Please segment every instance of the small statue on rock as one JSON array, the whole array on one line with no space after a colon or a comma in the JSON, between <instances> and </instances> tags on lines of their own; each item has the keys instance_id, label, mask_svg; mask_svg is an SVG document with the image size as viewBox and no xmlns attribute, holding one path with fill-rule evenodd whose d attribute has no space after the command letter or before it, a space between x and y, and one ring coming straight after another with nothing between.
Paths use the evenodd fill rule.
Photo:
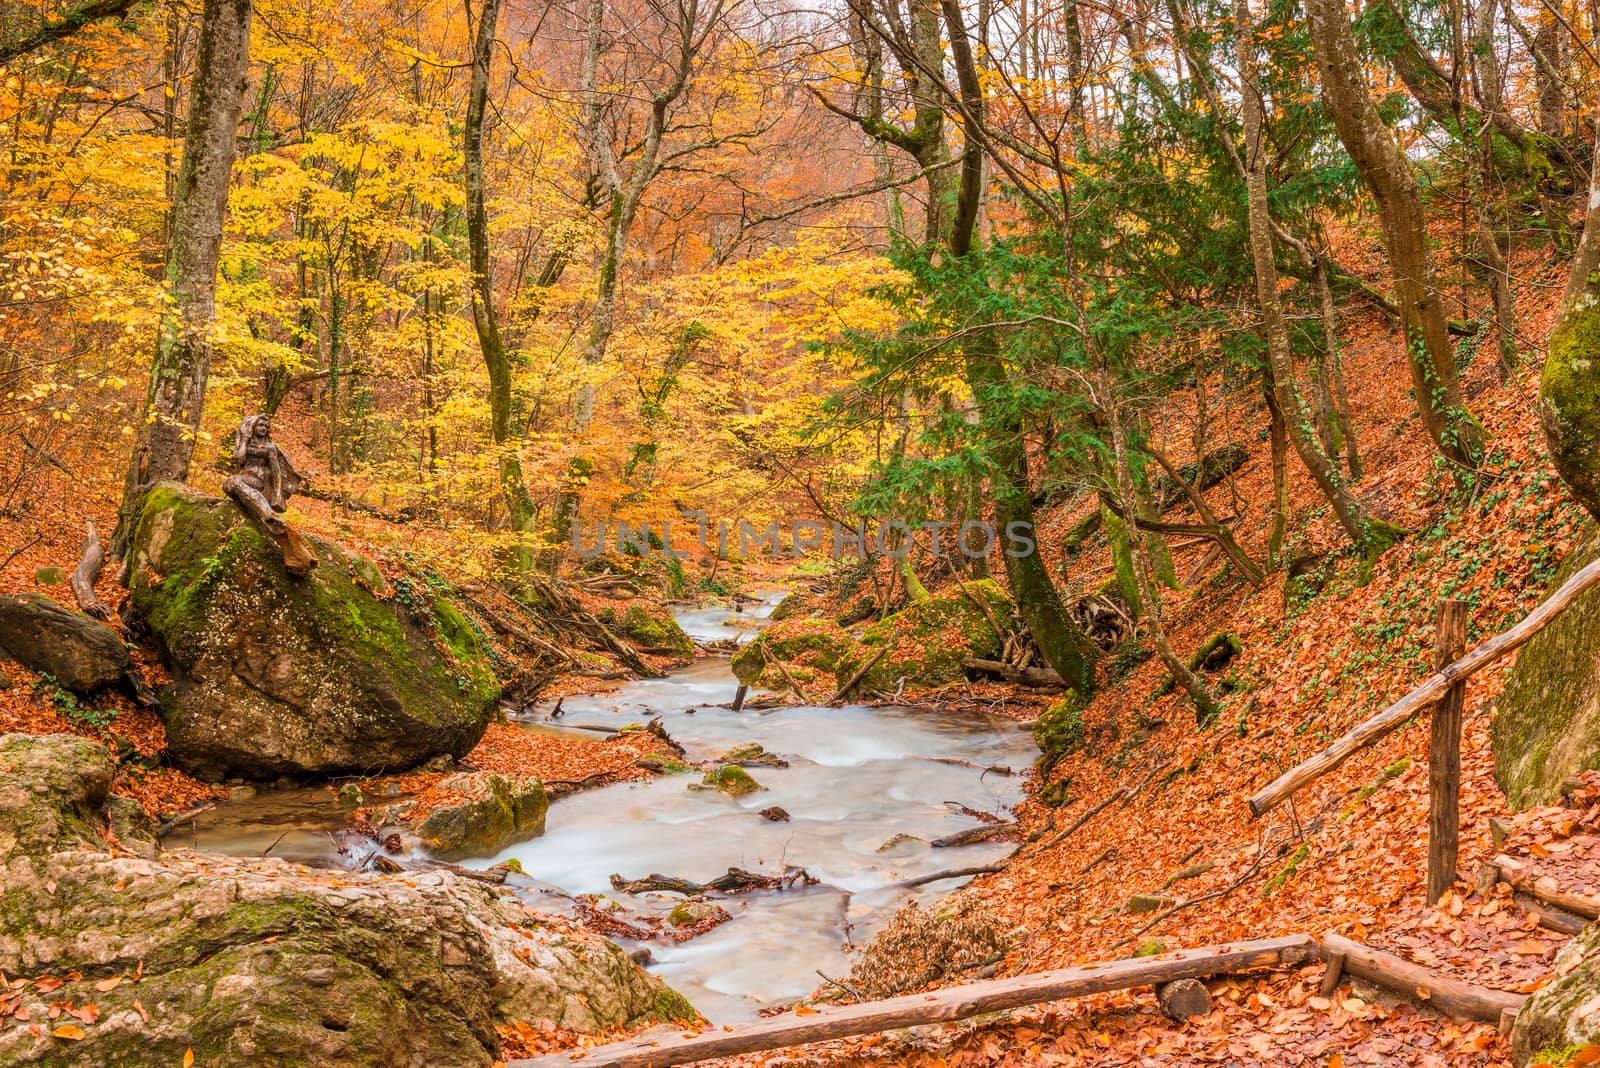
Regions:
<instances>
[{"instance_id":1,"label":"small statue on rock","mask_svg":"<svg viewBox=\"0 0 1600 1068\"><path fill-rule=\"evenodd\" d=\"M223 482L223 490L251 516L263 525L282 550L286 566L293 574L306 574L317 562L306 541L281 518L290 498L301 489L303 481L282 449L271 440L271 417L259 414L246 417L236 431L233 461L238 471Z\"/></svg>"}]
</instances>

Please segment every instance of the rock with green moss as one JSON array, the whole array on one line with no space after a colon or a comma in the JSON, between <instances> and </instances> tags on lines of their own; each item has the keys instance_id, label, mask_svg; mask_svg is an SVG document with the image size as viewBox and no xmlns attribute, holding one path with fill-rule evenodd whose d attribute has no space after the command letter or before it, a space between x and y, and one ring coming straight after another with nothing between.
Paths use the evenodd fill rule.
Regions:
<instances>
[{"instance_id":1,"label":"rock with green moss","mask_svg":"<svg viewBox=\"0 0 1600 1068\"><path fill-rule=\"evenodd\" d=\"M69 610L48 597L36 593L0 595L0 650L34 671L52 676L61 687L84 696L117 683L131 667L131 658L120 636L105 624L79 612Z\"/></svg>"},{"instance_id":2,"label":"rock with green moss","mask_svg":"<svg viewBox=\"0 0 1600 1068\"><path fill-rule=\"evenodd\" d=\"M768 618L773 622L802 617L811 614L815 597L808 590L795 590L786 594L773 609Z\"/></svg>"},{"instance_id":3,"label":"rock with green moss","mask_svg":"<svg viewBox=\"0 0 1600 1068\"><path fill-rule=\"evenodd\" d=\"M1562 781L1581 770L1600 767L1600 589L1590 589L1524 646L1496 704L1490 733L1496 778L1514 810L1558 800ZM1552 582L1554 587L1600 556L1600 534L1592 534L1572 552Z\"/></svg>"},{"instance_id":4,"label":"rock with green moss","mask_svg":"<svg viewBox=\"0 0 1600 1068\"><path fill-rule=\"evenodd\" d=\"M321 565L307 577L289 575L276 546L229 500L208 498L171 484L157 484L143 498L128 551L133 603L175 676L160 696L170 755L179 766L204 779L321 775L410 767L437 755L463 756L478 742L494 710L500 689L478 633L445 595L421 581L397 582L392 593L372 587L373 564L321 538L309 537Z\"/></svg>"},{"instance_id":5,"label":"rock with green moss","mask_svg":"<svg viewBox=\"0 0 1600 1068\"><path fill-rule=\"evenodd\" d=\"M1560 1051L1573 1051L1600 1041L1600 925L1590 925L1560 949L1552 965L1552 978L1530 996L1519 1011L1512 1032L1512 1063L1518 1068L1545 1061L1555 1064L1567 1063Z\"/></svg>"},{"instance_id":6,"label":"rock with green moss","mask_svg":"<svg viewBox=\"0 0 1600 1068\"><path fill-rule=\"evenodd\" d=\"M693 1017L682 997L639 969L616 944L562 925L553 927L491 887L444 872L408 872L402 877L346 872L331 880L272 858L231 858L179 850L156 859L106 851L107 795L115 767L107 750L75 736L0 735L0 955L8 974L77 976L54 990L20 989L20 1003L36 1021L49 1019L52 1006L96 1004L101 1013L74 1042L23 1027L0 1028L0 1063L119 1068L183 1062L191 1049L198 1065L490 1066L500 1055L496 1025L543 1021L591 1033L656 1019ZM154 838L145 822L126 831Z\"/></svg>"},{"instance_id":7,"label":"rock with green moss","mask_svg":"<svg viewBox=\"0 0 1600 1068\"><path fill-rule=\"evenodd\" d=\"M715 790L736 798L766 789L738 765L724 765L705 772L701 784L691 784L690 790Z\"/></svg>"},{"instance_id":8,"label":"rock with green moss","mask_svg":"<svg viewBox=\"0 0 1600 1068\"><path fill-rule=\"evenodd\" d=\"M643 604L635 602L620 612L609 606L599 613L598 618L617 634L647 652L689 659L694 655L693 641L667 611L653 611Z\"/></svg>"},{"instance_id":9,"label":"rock with green moss","mask_svg":"<svg viewBox=\"0 0 1600 1068\"><path fill-rule=\"evenodd\" d=\"M1561 312L1549 337L1549 350L1542 369L1539 409L1552 462L1578 501L1595 517L1600 519L1600 272L1593 259L1600 244L1584 249L1590 260L1578 268L1586 272L1564 296Z\"/></svg>"},{"instance_id":10,"label":"rock with green moss","mask_svg":"<svg viewBox=\"0 0 1600 1068\"><path fill-rule=\"evenodd\" d=\"M995 627L1011 628L1014 611L1010 598L993 579L967 582L916 602L901 611L866 626L859 647L838 664L839 682L850 678L862 666L878 658L858 685L861 690L893 691L901 684L918 687L940 685L963 678L963 661L968 658L995 659L1002 653L1004 637Z\"/></svg>"},{"instance_id":11,"label":"rock with green moss","mask_svg":"<svg viewBox=\"0 0 1600 1068\"><path fill-rule=\"evenodd\" d=\"M766 767L785 768L789 766L788 761L768 750L758 742L747 742L729 749L718 758L719 763L738 765L742 767Z\"/></svg>"},{"instance_id":12,"label":"rock with green moss","mask_svg":"<svg viewBox=\"0 0 1600 1068\"><path fill-rule=\"evenodd\" d=\"M686 927L696 925L720 916L724 920L730 917L726 910L712 901L685 900L675 905L666 918L673 927Z\"/></svg>"},{"instance_id":13,"label":"rock with green moss","mask_svg":"<svg viewBox=\"0 0 1600 1068\"><path fill-rule=\"evenodd\" d=\"M802 685L815 681L823 684L813 696L830 696L819 692L828 683L832 683L842 664L855 658L859 653L858 644L848 631L831 620L813 619L788 619L771 625L733 657L730 668L741 683L773 688L786 687L788 682L772 660L782 661L791 676Z\"/></svg>"},{"instance_id":14,"label":"rock with green moss","mask_svg":"<svg viewBox=\"0 0 1600 1068\"><path fill-rule=\"evenodd\" d=\"M429 791L424 813L419 820L414 814L424 807L416 801L404 802L380 810L373 819L385 833L398 828L413 834L432 857L450 861L477 856L492 856L508 846L543 835L549 802L544 786L537 778L509 779L494 772L469 772L449 776Z\"/></svg>"}]
</instances>

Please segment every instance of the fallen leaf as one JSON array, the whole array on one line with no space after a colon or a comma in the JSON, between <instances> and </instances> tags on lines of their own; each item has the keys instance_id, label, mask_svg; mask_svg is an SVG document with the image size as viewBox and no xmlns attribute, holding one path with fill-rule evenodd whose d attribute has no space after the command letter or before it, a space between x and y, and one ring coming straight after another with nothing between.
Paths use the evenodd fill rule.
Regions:
<instances>
[{"instance_id":1,"label":"fallen leaf","mask_svg":"<svg viewBox=\"0 0 1600 1068\"><path fill-rule=\"evenodd\" d=\"M116 988L122 981L122 977L112 977L96 982L93 987L98 991L103 993L108 992Z\"/></svg>"},{"instance_id":2,"label":"fallen leaf","mask_svg":"<svg viewBox=\"0 0 1600 1068\"><path fill-rule=\"evenodd\" d=\"M191 1068L195 1063L195 1055L192 1048L187 1048L183 1056L182 1064L184 1068Z\"/></svg>"},{"instance_id":3,"label":"fallen leaf","mask_svg":"<svg viewBox=\"0 0 1600 1068\"><path fill-rule=\"evenodd\" d=\"M57 1038L74 1041L81 1040L85 1037L85 1032L80 1026L68 1024L60 1026L52 1030L51 1034Z\"/></svg>"}]
</instances>

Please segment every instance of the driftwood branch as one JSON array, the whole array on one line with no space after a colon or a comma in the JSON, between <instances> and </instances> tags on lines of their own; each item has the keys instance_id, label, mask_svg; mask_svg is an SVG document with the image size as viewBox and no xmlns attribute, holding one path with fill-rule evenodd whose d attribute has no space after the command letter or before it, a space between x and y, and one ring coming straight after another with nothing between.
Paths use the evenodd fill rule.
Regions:
<instances>
[{"instance_id":1,"label":"driftwood branch","mask_svg":"<svg viewBox=\"0 0 1600 1068\"><path fill-rule=\"evenodd\" d=\"M1385 710L1357 725L1327 748L1284 773L1248 800L1251 815L1258 818L1307 785L1332 771L1361 750L1368 748L1438 701L1450 688L1524 645L1600 579L1600 559L1579 570L1522 621L1496 637L1482 643L1424 680L1421 684Z\"/></svg>"},{"instance_id":2,"label":"driftwood branch","mask_svg":"<svg viewBox=\"0 0 1600 1068\"><path fill-rule=\"evenodd\" d=\"M80 561L71 576L70 585L79 606L88 615L103 622L110 621L111 611L98 598L94 587L105 564L105 555L102 543L91 521L87 527L87 533L80 550Z\"/></svg>"},{"instance_id":3,"label":"driftwood branch","mask_svg":"<svg viewBox=\"0 0 1600 1068\"><path fill-rule=\"evenodd\" d=\"M951 848L981 843L1002 835L1015 832L1018 826L1015 822L1006 821L992 824L986 824L956 832L933 840L929 845L934 848Z\"/></svg>"},{"instance_id":4,"label":"driftwood branch","mask_svg":"<svg viewBox=\"0 0 1600 1068\"><path fill-rule=\"evenodd\" d=\"M1114 961L992 980L852 1006L827 1009L806 1016L784 1015L726 1030L713 1029L698 1034L655 1037L511 1062L509 1068L661 1068L719 1057L770 1050L924 1024L962 1019L981 1014L1133 987L1158 985L1181 979L1202 979L1262 968L1302 964L1316 957L1316 942L1307 935L1293 936L1186 950L1161 956Z\"/></svg>"},{"instance_id":5,"label":"driftwood branch","mask_svg":"<svg viewBox=\"0 0 1600 1068\"><path fill-rule=\"evenodd\" d=\"M972 877L983 874L997 873L1004 870L1004 865L985 865L954 869L948 869L907 880L897 884L901 888L913 888L945 880Z\"/></svg>"},{"instance_id":6,"label":"driftwood branch","mask_svg":"<svg viewBox=\"0 0 1600 1068\"><path fill-rule=\"evenodd\" d=\"M977 658L965 658L962 663L964 669L998 677L1006 681L1038 689L1066 689L1065 680L1052 668L1016 668L1000 661Z\"/></svg>"}]
</instances>

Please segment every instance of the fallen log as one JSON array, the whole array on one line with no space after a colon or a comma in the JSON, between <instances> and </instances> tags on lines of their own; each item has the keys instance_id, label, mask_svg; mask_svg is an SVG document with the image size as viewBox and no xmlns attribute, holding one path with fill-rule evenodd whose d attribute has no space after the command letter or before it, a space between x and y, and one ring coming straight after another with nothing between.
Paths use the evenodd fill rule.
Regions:
<instances>
[{"instance_id":1,"label":"fallen log","mask_svg":"<svg viewBox=\"0 0 1600 1068\"><path fill-rule=\"evenodd\" d=\"M103 622L108 622L112 616L110 610L98 600L94 587L103 569L105 556L101 541L92 522L87 525L86 536L80 550L80 561L70 577L70 586L81 609L90 616Z\"/></svg>"},{"instance_id":2,"label":"fallen log","mask_svg":"<svg viewBox=\"0 0 1600 1068\"><path fill-rule=\"evenodd\" d=\"M1513 893L1512 900L1520 908L1536 917L1539 924L1549 930L1568 935L1577 935L1590 923L1590 919L1546 903L1528 894L1519 891Z\"/></svg>"},{"instance_id":3,"label":"fallen log","mask_svg":"<svg viewBox=\"0 0 1600 1068\"><path fill-rule=\"evenodd\" d=\"M1038 689L1065 689L1066 685L1062 677L1055 670L1048 668L1016 668L999 661L977 658L965 658L961 664L965 669L999 677L1005 681Z\"/></svg>"},{"instance_id":4,"label":"fallen log","mask_svg":"<svg viewBox=\"0 0 1600 1068\"><path fill-rule=\"evenodd\" d=\"M1288 770L1248 800L1251 816L1258 818L1305 786L1342 765L1347 759L1382 739L1434 704L1455 685L1524 645L1589 588L1600 581L1600 559L1579 570L1530 614L1510 629L1482 643L1424 680L1421 684L1385 710L1355 726L1326 749Z\"/></svg>"},{"instance_id":5,"label":"fallen log","mask_svg":"<svg viewBox=\"0 0 1600 1068\"><path fill-rule=\"evenodd\" d=\"M1344 974L1364 978L1446 1015L1498 1024L1504 1012L1518 1010L1528 995L1481 987L1446 977L1420 965L1329 932L1321 939L1321 952L1326 960L1342 957Z\"/></svg>"},{"instance_id":6,"label":"fallen log","mask_svg":"<svg viewBox=\"0 0 1600 1068\"><path fill-rule=\"evenodd\" d=\"M1600 896L1562 890L1553 876L1547 875L1531 864L1503 855L1496 855L1489 863L1498 871L1500 880L1510 884L1512 888L1555 908L1591 920L1600 919Z\"/></svg>"},{"instance_id":7,"label":"fallen log","mask_svg":"<svg viewBox=\"0 0 1600 1068\"><path fill-rule=\"evenodd\" d=\"M815 885L818 881L802 868L789 867L777 875L764 875L731 866L725 874L703 884L684 878L653 873L641 879L627 880L619 874L612 874L610 884L618 891L633 894L655 891L676 892L693 898L710 892L735 893L788 888L796 884Z\"/></svg>"},{"instance_id":8,"label":"fallen log","mask_svg":"<svg viewBox=\"0 0 1600 1068\"><path fill-rule=\"evenodd\" d=\"M1256 969L1301 964L1316 957L1316 942L1306 934L1186 950L1161 956L1114 961L984 981L946 989L818 1011L808 1015L788 1015L765 1019L729 1030L714 1029L693 1035L647 1038L511 1062L507 1068L572 1068L661 1068L719 1057L778 1049L824 1040L876 1033L898 1028L958 1020L976 1015L1127 988L1163 984L1181 979L1201 979Z\"/></svg>"},{"instance_id":9,"label":"fallen log","mask_svg":"<svg viewBox=\"0 0 1600 1068\"><path fill-rule=\"evenodd\" d=\"M1179 1022L1209 1014L1212 1008L1212 1001L1208 988L1196 979L1186 977L1157 986L1157 999L1162 1013L1170 1019Z\"/></svg>"},{"instance_id":10,"label":"fallen log","mask_svg":"<svg viewBox=\"0 0 1600 1068\"><path fill-rule=\"evenodd\" d=\"M932 840L929 845L934 848L951 848L981 843L1002 835L1016 831L1019 824L1009 821L999 823L982 825L960 831Z\"/></svg>"},{"instance_id":11,"label":"fallen log","mask_svg":"<svg viewBox=\"0 0 1600 1068\"><path fill-rule=\"evenodd\" d=\"M927 758L932 762L980 770L986 774L991 773L1002 776L1009 777L1015 774L1014 769L1001 765L985 765L959 758L937 756Z\"/></svg>"}]
</instances>

